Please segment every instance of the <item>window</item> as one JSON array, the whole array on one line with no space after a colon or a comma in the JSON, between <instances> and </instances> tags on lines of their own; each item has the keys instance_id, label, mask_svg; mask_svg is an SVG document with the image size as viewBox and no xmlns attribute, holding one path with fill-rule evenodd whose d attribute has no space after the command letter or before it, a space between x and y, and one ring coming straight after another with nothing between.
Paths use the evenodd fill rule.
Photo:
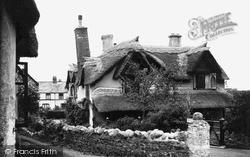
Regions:
<instances>
[{"instance_id":1,"label":"window","mask_svg":"<svg viewBox=\"0 0 250 157\"><path fill-rule=\"evenodd\" d=\"M216 73L212 73L207 75L203 74L196 74L194 77L194 89L216 89Z\"/></svg>"},{"instance_id":2,"label":"window","mask_svg":"<svg viewBox=\"0 0 250 157\"><path fill-rule=\"evenodd\" d=\"M47 103L43 103L42 105L43 109L44 107L45 109L50 107L51 106Z\"/></svg>"},{"instance_id":3,"label":"window","mask_svg":"<svg viewBox=\"0 0 250 157\"><path fill-rule=\"evenodd\" d=\"M194 89L205 89L205 75L203 74L198 74L194 76L194 81L195 79L194 84L195 82L194 86Z\"/></svg>"},{"instance_id":4,"label":"window","mask_svg":"<svg viewBox=\"0 0 250 157\"><path fill-rule=\"evenodd\" d=\"M59 93L59 99L62 100L64 99L64 94L63 93Z\"/></svg>"},{"instance_id":5,"label":"window","mask_svg":"<svg viewBox=\"0 0 250 157\"><path fill-rule=\"evenodd\" d=\"M51 94L50 93L46 93L46 100L50 100L51 98Z\"/></svg>"}]
</instances>

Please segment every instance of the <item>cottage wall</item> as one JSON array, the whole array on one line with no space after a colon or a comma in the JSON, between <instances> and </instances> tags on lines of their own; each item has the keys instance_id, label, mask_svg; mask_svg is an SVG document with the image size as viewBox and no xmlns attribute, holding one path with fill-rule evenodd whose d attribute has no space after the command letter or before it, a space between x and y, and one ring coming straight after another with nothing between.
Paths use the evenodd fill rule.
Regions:
<instances>
[{"instance_id":1,"label":"cottage wall","mask_svg":"<svg viewBox=\"0 0 250 157\"><path fill-rule=\"evenodd\" d=\"M99 87L107 87L116 88L120 88L122 87L121 83L117 80L114 80L113 78L114 72L116 68L114 68L111 72L104 76L101 81L98 82L95 86L91 87L91 89L92 91Z\"/></svg>"},{"instance_id":2,"label":"cottage wall","mask_svg":"<svg viewBox=\"0 0 250 157\"><path fill-rule=\"evenodd\" d=\"M43 107L41 106L46 103L50 105L48 106L52 109L56 108L54 107L57 106L61 107L61 104L66 102L66 98L68 97L68 93L64 93L64 97L61 101L59 98L59 93L51 93L51 99L47 100L46 97L46 93L40 93L39 107Z\"/></svg>"},{"instance_id":3,"label":"cottage wall","mask_svg":"<svg viewBox=\"0 0 250 157\"><path fill-rule=\"evenodd\" d=\"M217 80L217 90L224 90L225 86L225 84L221 82L218 82Z\"/></svg>"},{"instance_id":4,"label":"cottage wall","mask_svg":"<svg viewBox=\"0 0 250 157\"><path fill-rule=\"evenodd\" d=\"M86 93L85 88L82 87L84 86L79 86L77 92L77 100L80 101L84 99L86 94L84 93Z\"/></svg>"},{"instance_id":5,"label":"cottage wall","mask_svg":"<svg viewBox=\"0 0 250 157\"><path fill-rule=\"evenodd\" d=\"M0 4L0 58L0 74L1 72L0 79L0 121L0 149L5 147L8 145L14 147L15 143L15 130L14 132L15 124L15 116L16 118L15 111L16 96L15 87L15 78L16 56L16 31L15 26L11 20L10 16L7 14L4 4L3 6L1 1Z\"/></svg>"}]
</instances>

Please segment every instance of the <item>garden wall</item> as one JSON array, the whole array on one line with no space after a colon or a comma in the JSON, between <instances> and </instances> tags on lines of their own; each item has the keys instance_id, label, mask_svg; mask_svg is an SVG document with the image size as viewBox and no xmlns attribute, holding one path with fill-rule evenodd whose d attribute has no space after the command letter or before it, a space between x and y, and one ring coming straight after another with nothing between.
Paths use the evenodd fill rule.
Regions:
<instances>
[{"instance_id":1,"label":"garden wall","mask_svg":"<svg viewBox=\"0 0 250 157\"><path fill-rule=\"evenodd\" d=\"M49 142L58 143L58 145L68 146L72 146L72 150L73 149L83 152L87 152L91 154L99 155L103 155L112 154L114 156L138 156L138 154L145 156L150 156L148 155L157 156L172 156L183 157L189 156L193 157L204 156L204 157L209 156L209 131L210 127L208 123L202 120L203 117L201 113L195 113L192 120L189 122L189 126L187 131L181 131L178 129L174 132L164 132L161 130L156 129L147 131L141 131L137 130L133 131L129 129L123 131L117 128L115 129L109 129L98 127L94 128L77 125L78 126L68 125L63 123L58 120L54 120L49 123L45 124L45 130L35 133L29 132L26 128L26 132L32 136L39 137L40 140L46 139Z\"/></svg>"}]
</instances>

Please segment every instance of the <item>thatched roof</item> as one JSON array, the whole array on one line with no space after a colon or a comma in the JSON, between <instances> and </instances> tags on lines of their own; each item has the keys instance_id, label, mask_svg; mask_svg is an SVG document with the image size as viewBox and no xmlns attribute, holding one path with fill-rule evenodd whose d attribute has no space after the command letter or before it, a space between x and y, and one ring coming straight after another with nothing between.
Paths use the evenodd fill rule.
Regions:
<instances>
[{"instance_id":1,"label":"thatched roof","mask_svg":"<svg viewBox=\"0 0 250 157\"><path fill-rule=\"evenodd\" d=\"M66 82L60 82L54 83L51 81L42 81L40 82L39 83L39 93L67 93L67 89L66 91L65 86Z\"/></svg>"},{"instance_id":2,"label":"thatched roof","mask_svg":"<svg viewBox=\"0 0 250 157\"><path fill-rule=\"evenodd\" d=\"M83 67L83 71L81 77L81 81L82 80L81 84L93 84L99 81L104 75L112 70L115 66L119 64L128 56L129 52L138 53L143 54L148 59L150 59L156 62L160 65L167 69L171 69L177 72L176 79L190 79L189 74L195 71L196 67L200 62L204 60L204 55L208 60L210 66L213 67L214 72L218 73L223 79L228 79L226 74L216 61L210 52L208 47L204 44L197 47L173 47L151 46L146 46L140 45L138 41L138 36L136 39L129 41L121 43L111 48L104 52L101 56L94 58L86 58L86 61Z\"/></svg>"},{"instance_id":3,"label":"thatched roof","mask_svg":"<svg viewBox=\"0 0 250 157\"><path fill-rule=\"evenodd\" d=\"M139 106L135 104L128 102L121 96L101 96L93 98L93 103L99 112L103 112L120 111L132 111L139 110Z\"/></svg>"},{"instance_id":4,"label":"thatched roof","mask_svg":"<svg viewBox=\"0 0 250 157\"><path fill-rule=\"evenodd\" d=\"M233 103L232 102L233 96L225 91L207 90L190 90L192 91L184 92L179 92L180 96L181 96L186 99L189 100L191 109L192 108L223 108L234 107Z\"/></svg>"},{"instance_id":5,"label":"thatched roof","mask_svg":"<svg viewBox=\"0 0 250 157\"><path fill-rule=\"evenodd\" d=\"M121 43L117 45L110 49L109 49L100 56L95 58L89 58L85 57L86 61L83 68L84 72L82 76L84 81L83 83L86 84L91 84L97 81L98 80L108 72L123 59L127 56L128 53L132 51L135 52L139 52L141 49L141 47L137 41L136 40L138 39L135 39L130 41Z\"/></svg>"},{"instance_id":6,"label":"thatched roof","mask_svg":"<svg viewBox=\"0 0 250 157\"><path fill-rule=\"evenodd\" d=\"M22 57L37 57L38 55L37 50L38 52L38 44L36 36L34 27L38 21L40 16L40 15L34 0L0 0L1 4L5 5L6 9L15 25L16 25L17 43L17 58Z\"/></svg>"},{"instance_id":7,"label":"thatched roof","mask_svg":"<svg viewBox=\"0 0 250 157\"><path fill-rule=\"evenodd\" d=\"M72 64L70 65L69 66L69 70L67 72L67 77L65 87L65 89L69 89L69 83L73 83L76 84L77 82L77 75L78 69L76 64Z\"/></svg>"},{"instance_id":8,"label":"thatched roof","mask_svg":"<svg viewBox=\"0 0 250 157\"><path fill-rule=\"evenodd\" d=\"M22 38L21 38L17 44L17 55L20 57L37 57L38 55L38 43L34 27L33 29L30 30L29 33L24 34Z\"/></svg>"},{"instance_id":9,"label":"thatched roof","mask_svg":"<svg viewBox=\"0 0 250 157\"><path fill-rule=\"evenodd\" d=\"M232 95L226 92L220 92L213 90L192 90L194 91L184 92L179 92L179 97L183 98L183 102L187 103L189 100L190 104L190 108L224 108L233 107L232 99L233 97ZM99 112L123 111L132 111L139 110L140 106L127 101L122 97L124 96L112 96L104 95L102 96L94 97L93 99L93 103Z\"/></svg>"}]
</instances>

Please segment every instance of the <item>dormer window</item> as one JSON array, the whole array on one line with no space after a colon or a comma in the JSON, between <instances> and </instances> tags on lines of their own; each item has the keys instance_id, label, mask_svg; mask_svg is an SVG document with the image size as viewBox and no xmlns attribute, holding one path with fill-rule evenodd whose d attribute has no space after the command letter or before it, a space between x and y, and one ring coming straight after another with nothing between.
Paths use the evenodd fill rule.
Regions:
<instances>
[{"instance_id":1,"label":"dormer window","mask_svg":"<svg viewBox=\"0 0 250 157\"><path fill-rule=\"evenodd\" d=\"M198 74L194 75L194 89L198 89L196 90L203 89L216 89L217 84L216 81L216 73L211 73L209 74Z\"/></svg>"}]
</instances>

